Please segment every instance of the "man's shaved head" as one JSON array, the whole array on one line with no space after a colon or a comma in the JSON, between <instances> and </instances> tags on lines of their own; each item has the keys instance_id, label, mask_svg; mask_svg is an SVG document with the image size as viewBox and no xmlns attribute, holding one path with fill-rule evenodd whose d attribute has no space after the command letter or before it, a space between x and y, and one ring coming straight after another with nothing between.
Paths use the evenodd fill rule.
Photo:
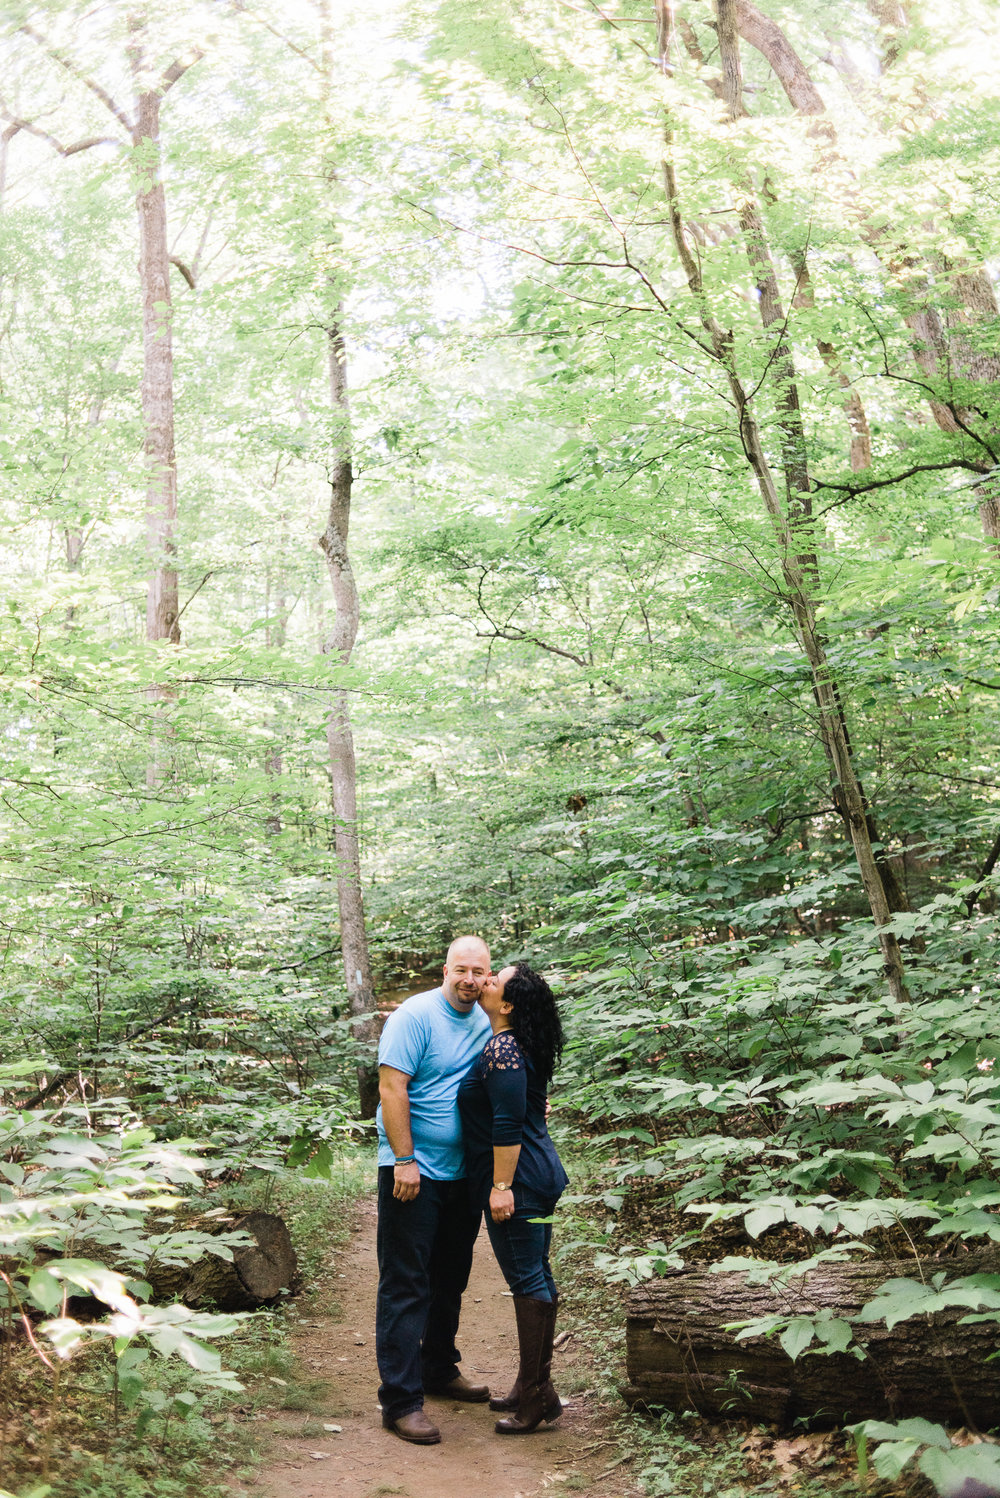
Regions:
<instances>
[{"instance_id":1,"label":"man's shaved head","mask_svg":"<svg viewBox=\"0 0 1000 1498\"><path fill-rule=\"evenodd\" d=\"M479 936L464 935L455 938L449 946L443 972L442 989L448 1001L458 1013L469 1013L474 1008L485 981L490 972L491 956L488 946Z\"/></svg>"},{"instance_id":2,"label":"man's shaved head","mask_svg":"<svg viewBox=\"0 0 1000 1498\"><path fill-rule=\"evenodd\" d=\"M483 939L474 935L462 935L454 938L449 947L446 956L446 964L452 964L460 950L463 956L485 955L486 963L488 969L491 959L490 949Z\"/></svg>"}]
</instances>

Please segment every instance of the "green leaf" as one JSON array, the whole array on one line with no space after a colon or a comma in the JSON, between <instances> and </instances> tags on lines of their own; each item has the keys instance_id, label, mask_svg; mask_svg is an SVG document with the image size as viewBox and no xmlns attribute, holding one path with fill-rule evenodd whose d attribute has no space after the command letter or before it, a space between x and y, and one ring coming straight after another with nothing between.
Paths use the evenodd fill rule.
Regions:
<instances>
[{"instance_id":1,"label":"green leaf","mask_svg":"<svg viewBox=\"0 0 1000 1498\"><path fill-rule=\"evenodd\" d=\"M873 1455L872 1464L880 1477L889 1482L895 1481L920 1450L920 1443L912 1440L899 1440L879 1445Z\"/></svg>"},{"instance_id":2,"label":"green leaf","mask_svg":"<svg viewBox=\"0 0 1000 1498\"><path fill-rule=\"evenodd\" d=\"M937 1299L934 1291L915 1280L895 1278L886 1281L882 1284L874 1297L861 1308L857 1319L864 1324L883 1320L889 1330L899 1322L918 1314L925 1313L929 1304ZM873 1432L869 1432L875 1439L881 1439Z\"/></svg>"},{"instance_id":3,"label":"green leaf","mask_svg":"<svg viewBox=\"0 0 1000 1498\"><path fill-rule=\"evenodd\" d=\"M801 1316L793 1318L779 1336L779 1341L784 1351L794 1360L814 1341L815 1323L814 1318Z\"/></svg>"},{"instance_id":4,"label":"green leaf","mask_svg":"<svg viewBox=\"0 0 1000 1498\"><path fill-rule=\"evenodd\" d=\"M744 1229L750 1237L757 1238L769 1227L787 1221L790 1202L786 1199L780 1199L752 1209L744 1215Z\"/></svg>"},{"instance_id":5,"label":"green leaf","mask_svg":"<svg viewBox=\"0 0 1000 1498\"><path fill-rule=\"evenodd\" d=\"M34 1304L49 1316L61 1307L64 1292L63 1287L55 1275L50 1273L47 1267L33 1272L28 1281L28 1295Z\"/></svg>"},{"instance_id":6,"label":"green leaf","mask_svg":"<svg viewBox=\"0 0 1000 1498\"><path fill-rule=\"evenodd\" d=\"M302 1172L304 1178L331 1180L333 1168L336 1162L336 1158L332 1149L326 1142L320 1142L316 1147L313 1156Z\"/></svg>"},{"instance_id":7,"label":"green leaf","mask_svg":"<svg viewBox=\"0 0 1000 1498\"><path fill-rule=\"evenodd\" d=\"M827 1321L817 1321L815 1331L817 1339L824 1343L830 1353L841 1353L847 1351L853 1339L853 1328L849 1322L841 1318L832 1317Z\"/></svg>"},{"instance_id":8,"label":"green leaf","mask_svg":"<svg viewBox=\"0 0 1000 1498\"><path fill-rule=\"evenodd\" d=\"M862 1163L854 1161L845 1161L841 1167L844 1177L868 1196L874 1196L878 1191L881 1185L881 1178L877 1171Z\"/></svg>"},{"instance_id":9,"label":"green leaf","mask_svg":"<svg viewBox=\"0 0 1000 1498\"><path fill-rule=\"evenodd\" d=\"M1000 1453L994 1445L984 1443L942 1450L935 1445L924 1451L918 1462L919 1469L942 1494L955 1494L968 1480L980 1484L987 1491L996 1492L1000 1486Z\"/></svg>"}]
</instances>

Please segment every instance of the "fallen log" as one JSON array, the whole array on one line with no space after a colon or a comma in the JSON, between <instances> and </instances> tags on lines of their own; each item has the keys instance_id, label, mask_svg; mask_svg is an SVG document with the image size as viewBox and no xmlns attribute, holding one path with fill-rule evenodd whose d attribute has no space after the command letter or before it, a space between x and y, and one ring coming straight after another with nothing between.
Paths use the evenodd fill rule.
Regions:
<instances>
[{"instance_id":1,"label":"fallen log","mask_svg":"<svg viewBox=\"0 0 1000 1498\"><path fill-rule=\"evenodd\" d=\"M234 1213L209 1220L203 1218L187 1225L196 1227L202 1232L220 1233L238 1231L248 1234L253 1242L233 1248L231 1260L207 1251L191 1264L160 1264L154 1259L143 1268L142 1275L151 1285L154 1300L179 1299L191 1307L216 1307L225 1311L253 1310L274 1303L281 1295L294 1289L297 1271L297 1259L284 1219L273 1214L256 1211L245 1214Z\"/></svg>"},{"instance_id":2,"label":"fallen log","mask_svg":"<svg viewBox=\"0 0 1000 1498\"><path fill-rule=\"evenodd\" d=\"M1000 1423L1000 1361L985 1361L997 1348L997 1322L958 1325L968 1309L957 1307L900 1321L889 1331L884 1324L855 1325L855 1340L866 1352L861 1361L849 1353L803 1352L794 1362L774 1336L755 1335L739 1341L727 1326L774 1314L809 1316L825 1310L850 1322L886 1279L921 1278L914 1263L864 1261L821 1265L795 1277L767 1285L743 1270L709 1273L700 1266L676 1270L632 1290L627 1301L626 1382L622 1396L632 1406L745 1416L785 1426L800 1418L819 1424L921 1416L934 1421L988 1429ZM923 1261L925 1278L944 1270L952 1277L1000 1271L1000 1254L993 1250L957 1258Z\"/></svg>"}]
</instances>

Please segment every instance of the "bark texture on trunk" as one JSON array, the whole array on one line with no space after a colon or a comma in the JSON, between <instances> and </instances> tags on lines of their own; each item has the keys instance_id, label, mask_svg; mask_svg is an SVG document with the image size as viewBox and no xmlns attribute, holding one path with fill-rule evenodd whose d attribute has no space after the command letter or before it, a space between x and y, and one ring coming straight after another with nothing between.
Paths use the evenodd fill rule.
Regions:
<instances>
[{"instance_id":1,"label":"bark texture on trunk","mask_svg":"<svg viewBox=\"0 0 1000 1498\"><path fill-rule=\"evenodd\" d=\"M912 1264L867 1261L818 1267L778 1288L749 1282L745 1271L712 1274L701 1268L677 1271L633 1290L627 1302L626 1385L623 1391L627 1403L714 1414L744 1415L786 1426L800 1417L831 1424L847 1421L916 1417L986 1429L996 1424L1000 1400L1000 1363L986 1361L996 1348L996 1323L957 1324L969 1312L962 1307L900 1322L890 1331L883 1325L858 1325L855 1336L867 1355L802 1353L795 1362L782 1349L776 1336L737 1340L732 1324L770 1315L813 1316L823 1310L850 1321L888 1278L919 1278ZM994 1250L953 1260L931 1260L923 1266L927 1275L947 1269L951 1276L998 1272L1000 1255Z\"/></svg>"},{"instance_id":2,"label":"bark texture on trunk","mask_svg":"<svg viewBox=\"0 0 1000 1498\"><path fill-rule=\"evenodd\" d=\"M272 591L272 570L269 565L266 572L266 644L268 648L284 649L287 637L288 610L285 579L285 558L287 535L284 516L282 516L281 542L274 574L274 587ZM283 773L283 758L280 737L280 715L276 713L269 718L269 731L273 737L264 755L264 772L271 780L279 781ZM269 836L277 836L282 832L281 797L277 788L271 797L271 809L265 818L265 828Z\"/></svg>"},{"instance_id":3,"label":"bark texture on trunk","mask_svg":"<svg viewBox=\"0 0 1000 1498\"><path fill-rule=\"evenodd\" d=\"M141 291L143 316L143 363L142 402L147 479L146 498L146 540L152 568L147 591L146 637L149 641L168 640L175 645L180 642L178 576L176 568L177 472L174 439L174 413L171 308L165 193L159 170L160 91L147 88L137 94L134 148L141 154L136 202L139 222Z\"/></svg>"},{"instance_id":4,"label":"bark texture on trunk","mask_svg":"<svg viewBox=\"0 0 1000 1498\"><path fill-rule=\"evenodd\" d=\"M378 1081L375 1054L379 1032L364 915L357 816L356 762L348 692L340 688L333 692L326 730L330 768L341 944L350 1013L357 1021L354 1032L371 1056L359 1062L357 1074L361 1117L374 1117L378 1102ZM348 548L353 476L349 392L342 306L335 299L327 330L330 405L333 418L333 443L328 520L319 542L325 554L336 610L335 622L323 649L345 665L350 661L359 628L360 603ZM328 134L333 139L332 102L335 84L335 43L332 0L321 0L321 51ZM336 173L331 161L327 164L327 181L332 190L336 184Z\"/></svg>"},{"instance_id":5,"label":"bark texture on trunk","mask_svg":"<svg viewBox=\"0 0 1000 1498\"><path fill-rule=\"evenodd\" d=\"M364 912L357 818L356 763L348 691L339 688L333 693L326 731L330 766L341 946L350 1011L359 1021L355 1031L360 1040L374 1046L378 1034ZM350 452L350 417L345 346L340 324L341 312L338 306L328 331L328 351L330 400L336 426L336 447L330 475L330 501L327 523L319 542L325 554L336 610L333 626L324 650L345 665L350 661L360 622L360 603L348 549L348 541L353 473ZM362 1116L373 1117L378 1100L377 1077L373 1062L358 1064L358 1083Z\"/></svg>"}]
</instances>

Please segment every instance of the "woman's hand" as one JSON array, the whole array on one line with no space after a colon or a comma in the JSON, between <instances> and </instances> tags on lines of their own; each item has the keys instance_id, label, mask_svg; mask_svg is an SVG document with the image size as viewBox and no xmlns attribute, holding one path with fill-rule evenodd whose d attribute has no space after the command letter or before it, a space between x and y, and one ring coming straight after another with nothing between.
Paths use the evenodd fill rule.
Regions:
<instances>
[{"instance_id":1,"label":"woman's hand","mask_svg":"<svg viewBox=\"0 0 1000 1498\"><path fill-rule=\"evenodd\" d=\"M494 1187L491 1191L489 1201L489 1208L492 1219L495 1223L500 1223L511 1218L514 1213L514 1198L512 1188L501 1191Z\"/></svg>"}]
</instances>

